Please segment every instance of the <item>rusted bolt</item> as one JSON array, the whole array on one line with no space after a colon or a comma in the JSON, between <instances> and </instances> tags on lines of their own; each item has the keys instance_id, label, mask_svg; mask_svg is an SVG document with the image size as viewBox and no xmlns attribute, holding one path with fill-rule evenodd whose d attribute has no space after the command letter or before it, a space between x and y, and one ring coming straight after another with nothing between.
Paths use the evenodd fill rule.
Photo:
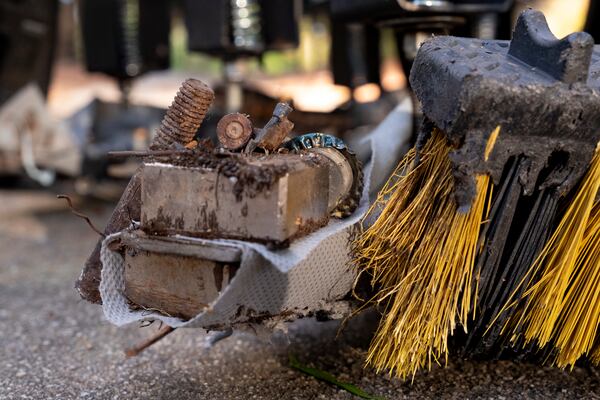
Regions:
<instances>
[{"instance_id":1,"label":"rusted bolt","mask_svg":"<svg viewBox=\"0 0 600 400\"><path fill-rule=\"evenodd\" d=\"M257 146L271 152L275 151L287 137L295 126L287 117L282 117L278 124L272 126L268 129L266 133L262 138Z\"/></svg>"},{"instance_id":2,"label":"rusted bolt","mask_svg":"<svg viewBox=\"0 0 600 400\"><path fill-rule=\"evenodd\" d=\"M258 147L259 147L269 152L276 150L292 130L295 125L287 118L288 114L294 109L289 104L285 103L278 103L274 110L271 118L264 127L264 128L258 131L257 137L249 142L245 149L245 153L251 153Z\"/></svg>"},{"instance_id":3,"label":"rusted bolt","mask_svg":"<svg viewBox=\"0 0 600 400\"><path fill-rule=\"evenodd\" d=\"M206 114L214 99L214 91L204 83L195 79L187 79L180 88L174 100L168 109L150 145L150 150L159 150L172 148L177 144L184 146L192 141Z\"/></svg>"},{"instance_id":4,"label":"rusted bolt","mask_svg":"<svg viewBox=\"0 0 600 400\"><path fill-rule=\"evenodd\" d=\"M224 116L217 124L217 134L219 141L224 148L235 151L243 147L250 139L253 132L253 127L251 122L247 116L239 113L232 113Z\"/></svg>"}]
</instances>

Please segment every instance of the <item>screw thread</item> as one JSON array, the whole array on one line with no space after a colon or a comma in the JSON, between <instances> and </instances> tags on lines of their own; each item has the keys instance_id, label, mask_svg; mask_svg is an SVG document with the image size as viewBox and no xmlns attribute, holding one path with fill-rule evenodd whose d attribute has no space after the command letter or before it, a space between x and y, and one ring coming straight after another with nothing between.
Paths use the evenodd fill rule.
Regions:
<instances>
[{"instance_id":1,"label":"screw thread","mask_svg":"<svg viewBox=\"0 0 600 400\"><path fill-rule=\"evenodd\" d=\"M187 79L180 88L171 105L167 110L152 142L150 146L150 150L159 150L173 148L175 144L184 145L192 141L206 114L214 99L214 91L204 83L195 79Z\"/></svg>"}]
</instances>

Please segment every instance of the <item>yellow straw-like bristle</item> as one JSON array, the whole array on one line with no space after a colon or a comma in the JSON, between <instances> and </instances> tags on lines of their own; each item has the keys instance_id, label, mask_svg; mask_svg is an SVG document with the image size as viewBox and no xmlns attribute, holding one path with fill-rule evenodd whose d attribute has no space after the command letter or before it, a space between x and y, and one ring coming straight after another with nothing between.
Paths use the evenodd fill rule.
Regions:
<instances>
[{"instance_id":1,"label":"yellow straw-like bristle","mask_svg":"<svg viewBox=\"0 0 600 400\"><path fill-rule=\"evenodd\" d=\"M600 226L595 200L600 186L600 152L597 148L595 156L574 197L550 239L543 249L520 286L528 285L521 299L516 299L518 306L503 330L513 330L512 342L516 342L522 331L526 343L534 343L540 347L551 345L557 348L556 364L561 367L572 366L578 358L591 350L596 336L600 314L600 305L598 285L600 278L599 230ZM503 311L511 307L506 306Z\"/></svg>"},{"instance_id":2,"label":"yellow straw-like bristle","mask_svg":"<svg viewBox=\"0 0 600 400\"><path fill-rule=\"evenodd\" d=\"M379 196L370 213L381 212L375 223L362 234L354 244L357 266L372 277L372 285L379 289L373 300L384 307L384 314L370 347L367 362L378 371L386 369L402 377L413 374L420 368L447 357L449 337L459 321L465 327L476 296L473 287L473 271L482 221L487 218L492 185L487 175L476 176L477 196L467 213L459 213L453 196L454 184L449 157L450 148L442 132L435 130L422 151L420 163L414 167L415 150L409 152ZM489 155L500 128L491 135L485 157Z\"/></svg>"},{"instance_id":3,"label":"yellow straw-like bristle","mask_svg":"<svg viewBox=\"0 0 600 400\"><path fill-rule=\"evenodd\" d=\"M556 360L556 365L561 368L574 365L581 356L591 353L600 323L600 203L596 203L593 209L584 234L583 242L577 258L574 274L570 279L569 286L561 306L561 315L557 321L556 334L554 345L558 350Z\"/></svg>"}]
</instances>

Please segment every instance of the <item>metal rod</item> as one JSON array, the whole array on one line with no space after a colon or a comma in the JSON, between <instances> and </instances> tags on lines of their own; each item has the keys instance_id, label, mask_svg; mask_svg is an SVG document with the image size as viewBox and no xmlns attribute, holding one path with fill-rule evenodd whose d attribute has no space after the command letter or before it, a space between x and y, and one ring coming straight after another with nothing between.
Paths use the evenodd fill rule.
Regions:
<instances>
[{"instance_id":1,"label":"metal rod","mask_svg":"<svg viewBox=\"0 0 600 400\"><path fill-rule=\"evenodd\" d=\"M166 336L175 330L175 328L166 325L159 329L159 330L156 334L132 347L125 350L125 354L127 358L136 356L146 349Z\"/></svg>"},{"instance_id":2,"label":"metal rod","mask_svg":"<svg viewBox=\"0 0 600 400\"><path fill-rule=\"evenodd\" d=\"M114 151L108 152L108 156L112 158L138 157L162 156L166 156L180 154L187 154L192 152L187 149L173 149L171 150L155 150L133 151Z\"/></svg>"}]
</instances>

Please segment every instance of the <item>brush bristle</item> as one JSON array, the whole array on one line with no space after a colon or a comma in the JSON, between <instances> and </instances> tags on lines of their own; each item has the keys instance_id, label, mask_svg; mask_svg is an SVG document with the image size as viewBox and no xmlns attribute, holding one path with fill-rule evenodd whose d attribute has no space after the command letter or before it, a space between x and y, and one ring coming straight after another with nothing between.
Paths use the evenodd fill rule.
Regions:
<instances>
[{"instance_id":1,"label":"brush bristle","mask_svg":"<svg viewBox=\"0 0 600 400\"><path fill-rule=\"evenodd\" d=\"M473 273L482 222L487 218L492 187L488 175L476 176L477 194L468 212L460 213L453 198L454 184L449 157L450 147L441 131L435 129L420 155L420 163L415 166L415 149L409 152L379 196L369 214L381 213L373 225L364 231L354 244L357 264L362 272L370 274L372 286L378 289L373 301L384 307L384 314L370 348L367 360L377 371L386 370L403 378L415 374L418 369L447 358L449 337L459 323L466 328L476 296ZM489 138L486 159L499 132L498 128Z\"/></svg>"},{"instance_id":2,"label":"brush bristle","mask_svg":"<svg viewBox=\"0 0 600 400\"><path fill-rule=\"evenodd\" d=\"M600 184L600 152L596 151L593 161L556 229L520 285L526 288L521 299L513 299L502 311L513 312L503 331L512 333L511 342L516 343L523 335L525 345L532 343L541 348L548 346L555 348L555 364L562 368L573 365L581 356L591 353L600 320L600 225L599 207L596 198Z\"/></svg>"},{"instance_id":3,"label":"brush bristle","mask_svg":"<svg viewBox=\"0 0 600 400\"><path fill-rule=\"evenodd\" d=\"M361 274L368 274L376 292L372 300L383 309L382 319L370 347L367 362L378 371L387 370L392 374L405 378L423 368L447 359L449 338L459 324L466 333L470 318L475 319L480 269L475 269L476 260L487 239L485 228L492 199L493 185L487 175L476 175L476 196L468 212L460 213L454 200L454 182L449 155L452 149L441 131L434 129L417 160L415 148L409 152L379 195L366 219L375 221L369 228L365 229L353 244L356 263ZM534 231L527 223L523 229L538 233L526 243L536 244L534 249L519 249L530 256L510 285L511 291L497 298L495 304L487 304L486 318L494 319L479 341L483 340L491 327L495 332L495 345L504 346L505 340L516 349L542 348L556 366L563 368L573 366L577 360L586 355L595 363L600 363L600 205L597 196L600 185L600 146L586 174L571 199L558 225L550 236L550 227L559 200L558 196L541 192L540 199L550 198L548 210L541 213L539 224ZM484 155L486 161L500 132L498 127L489 137ZM504 326L493 322L499 319L506 322ZM506 267L500 265L497 274Z\"/></svg>"},{"instance_id":4,"label":"brush bristle","mask_svg":"<svg viewBox=\"0 0 600 400\"><path fill-rule=\"evenodd\" d=\"M600 203L596 203L593 209L584 234L583 242L577 258L574 276L570 277L569 288L563 302L561 313L557 323L555 346L558 350L556 361L557 366L563 368L574 365L577 360L583 355L591 352L600 322Z\"/></svg>"}]
</instances>

